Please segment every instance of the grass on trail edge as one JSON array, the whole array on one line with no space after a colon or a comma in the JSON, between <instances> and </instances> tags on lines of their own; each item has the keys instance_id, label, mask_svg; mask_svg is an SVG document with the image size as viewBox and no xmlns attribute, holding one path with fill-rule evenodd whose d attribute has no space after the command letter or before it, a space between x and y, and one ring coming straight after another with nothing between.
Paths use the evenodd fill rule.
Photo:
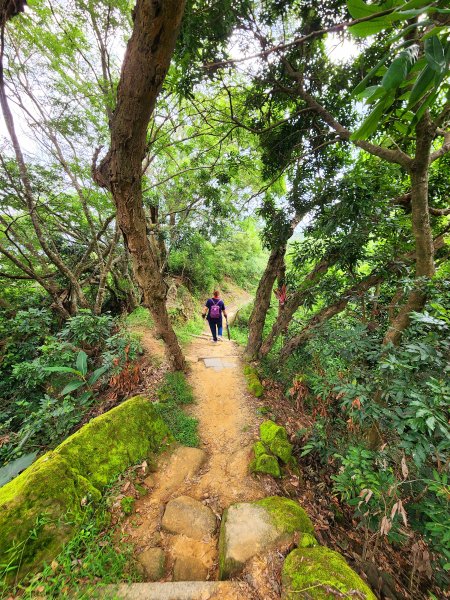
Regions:
<instances>
[{"instance_id":1,"label":"grass on trail edge","mask_svg":"<svg viewBox=\"0 0 450 600\"><path fill-rule=\"evenodd\" d=\"M192 336L201 334L203 330L204 326L204 321L200 316L196 314L190 319L184 323L180 324L175 324L174 327L175 332L179 341L182 345L186 345L192 341Z\"/></svg>"},{"instance_id":2,"label":"grass on trail edge","mask_svg":"<svg viewBox=\"0 0 450 600\"><path fill-rule=\"evenodd\" d=\"M130 327L142 327L153 328L154 324L154 320L150 313L149 309L142 306L139 306L129 314L125 319L126 323Z\"/></svg>"},{"instance_id":3,"label":"grass on trail edge","mask_svg":"<svg viewBox=\"0 0 450 600\"><path fill-rule=\"evenodd\" d=\"M181 407L191 404L195 401L195 399L191 388L182 372L168 372L165 375L163 384L158 388L158 396L159 402L155 404L157 412L165 422L173 435L178 442L185 446L196 447L199 445L198 426L198 421L184 412Z\"/></svg>"},{"instance_id":4,"label":"grass on trail edge","mask_svg":"<svg viewBox=\"0 0 450 600\"><path fill-rule=\"evenodd\" d=\"M50 564L45 564L39 573L28 576L16 585L16 589L11 589L11 584L6 584L0 572L0 599L12 598L11 593L18 594L22 600L33 600L37 598L55 598L64 599L75 598L83 600L100 597L100 584L112 584L122 582L135 582L141 579L133 567L132 546L117 539L116 534L117 526L109 528L110 514L107 508L112 497L111 492L105 494L100 504L87 506L83 521L74 536Z\"/></svg>"}]
</instances>

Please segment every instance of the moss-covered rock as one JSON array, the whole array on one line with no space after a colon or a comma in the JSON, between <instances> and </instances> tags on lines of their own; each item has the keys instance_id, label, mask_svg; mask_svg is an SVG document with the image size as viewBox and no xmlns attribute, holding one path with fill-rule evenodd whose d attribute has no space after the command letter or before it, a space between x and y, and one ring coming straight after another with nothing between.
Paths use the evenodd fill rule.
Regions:
<instances>
[{"instance_id":1,"label":"moss-covered rock","mask_svg":"<svg viewBox=\"0 0 450 600\"><path fill-rule=\"evenodd\" d=\"M258 398L259 398L263 395L264 391L264 389L258 377L257 376L253 376L249 378L248 378L247 382L248 386L248 389L252 395Z\"/></svg>"},{"instance_id":2,"label":"moss-covered rock","mask_svg":"<svg viewBox=\"0 0 450 600\"><path fill-rule=\"evenodd\" d=\"M290 442L282 440L274 439L270 445L270 449L273 454L279 458L286 464L291 464L293 460L292 454L293 448Z\"/></svg>"},{"instance_id":3,"label":"moss-covered rock","mask_svg":"<svg viewBox=\"0 0 450 600\"><path fill-rule=\"evenodd\" d=\"M263 453L258 456L251 462L250 467L250 471L255 473L258 472L268 474L274 477L281 477L281 470L277 459L275 456Z\"/></svg>"},{"instance_id":4,"label":"moss-covered rock","mask_svg":"<svg viewBox=\"0 0 450 600\"><path fill-rule=\"evenodd\" d=\"M285 464L291 464L293 460L292 453L293 448L288 439L287 433L284 427L278 425L271 420L267 420L260 425L260 434L261 440L270 450L273 454L282 460Z\"/></svg>"},{"instance_id":5,"label":"moss-covered rock","mask_svg":"<svg viewBox=\"0 0 450 600\"><path fill-rule=\"evenodd\" d=\"M268 450L264 444L260 441L257 441L253 447L253 451L256 459L257 458L264 454L268 454Z\"/></svg>"},{"instance_id":6,"label":"moss-covered rock","mask_svg":"<svg viewBox=\"0 0 450 600\"><path fill-rule=\"evenodd\" d=\"M244 368L244 372L247 382L247 387L251 394L258 398L262 396L264 392L264 389L260 381L257 371L252 367L247 364Z\"/></svg>"},{"instance_id":7,"label":"moss-covered rock","mask_svg":"<svg viewBox=\"0 0 450 600\"><path fill-rule=\"evenodd\" d=\"M302 533L297 544L298 548L307 548L320 546L316 539L315 536L309 533Z\"/></svg>"},{"instance_id":8,"label":"moss-covered rock","mask_svg":"<svg viewBox=\"0 0 450 600\"><path fill-rule=\"evenodd\" d=\"M74 468L91 482L95 487L102 488L127 467L145 457L150 453L158 451L165 440L172 441L173 439L162 419L158 417L151 403L145 397L137 396L125 402L91 421L57 447L55 451L67 460L70 466Z\"/></svg>"},{"instance_id":9,"label":"moss-covered rock","mask_svg":"<svg viewBox=\"0 0 450 600\"><path fill-rule=\"evenodd\" d=\"M365 600L376 600L375 596L368 586L348 565L340 554L325 547L311 547L309 548L299 548L290 553L285 560L282 573L283 591L282 599L287 600L299 600L303 599L320 600L335 600L337 594L343 594L352 599L359 593L358 597L365 598Z\"/></svg>"},{"instance_id":10,"label":"moss-covered rock","mask_svg":"<svg viewBox=\"0 0 450 600\"><path fill-rule=\"evenodd\" d=\"M314 534L314 527L305 510L296 502L287 498L279 496L272 496L256 501L255 504L264 508L270 516L273 523L277 530L286 533L300 532L310 534Z\"/></svg>"},{"instance_id":11,"label":"moss-covered rock","mask_svg":"<svg viewBox=\"0 0 450 600\"><path fill-rule=\"evenodd\" d=\"M293 542L297 533L308 534L312 537L313 529L312 524L305 512L297 503L286 498L274 496L250 503L239 503L231 505L225 512L222 517L219 541L219 579L227 579L240 572L251 558L257 554L264 553L275 548L282 548Z\"/></svg>"},{"instance_id":12,"label":"moss-covered rock","mask_svg":"<svg viewBox=\"0 0 450 600\"><path fill-rule=\"evenodd\" d=\"M63 543L69 539L82 515L83 507L89 499L100 500L102 488L130 465L143 459L151 452L157 451L165 440L171 440L171 436L162 420L157 417L151 404L145 397L135 397L93 420L67 439L53 451L44 455L20 475L0 489L0 563L15 566L11 573L18 570L23 575L57 554ZM35 529L36 535L30 534Z\"/></svg>"},{"instance_id":13,"label":"moss-covered rock","mask_svg":"<svg viewBox=\"0 0 450 600\"><path fill-rule=\"evenodd\" d=\"M262 442L269 446L274 440L283 441L288 441L287 433L284 427L277 425L273 420L267 420L260 424L260 437Z\"/></svg>"}]
</instances>

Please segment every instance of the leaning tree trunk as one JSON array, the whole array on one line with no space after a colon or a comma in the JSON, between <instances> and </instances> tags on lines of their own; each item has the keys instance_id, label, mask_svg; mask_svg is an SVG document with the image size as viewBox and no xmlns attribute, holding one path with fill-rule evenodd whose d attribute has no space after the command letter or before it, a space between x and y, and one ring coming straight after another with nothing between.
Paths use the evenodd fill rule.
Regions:
<instances>
[{"instance_id":1,"label":"leaning tree trunk","mask_svg":"<svg viewBox=\"0 0 450 600\"><path fill-rule=\"evenodd\" d=\"M249 336L246 348L246 355L250 360L257 359L262 343L262 338L266 315L270 305L271 297L274 283L284 263L284 259L286 250L286 243L284 245L273 249L269 257L267 265L258 285L253 308L249 321Z\"/></svg>"},{"instance_id":2,"label":"leaning tree trunk","mask_svg":"<svg viewBox=\"0 0 450 600\"><path fill-rule=\"evenodd\" d=\"M386 264L382 269L373 272L363 279L346 290L336 301L322 309L312 317L302 330L287 343L282 350L280 356L283 359L288 358L291 353L295 351L309 339L311 338L317 328L329 319L343 311L352 299L366 292L371 288L379 284L386 279L389 273L396 273L399 269L399 264L414 261L416 257L415 253L408 253ZM448 235L444 233L431 240L433 252L445 246L448 241Z\"/></svg>"},{"instance_id":3,"label":"leaning tree trunk","mask_svg":"<svg viewBox=\"0 0 450 600\"><path fill-rule=\"evenodd\" d=\"M423 309L427 296L423 285L435 275L434 248L429 212L428 199L428 187L430 152L434 131L427 113L416 128L417 137L416 150L416 155L410 170L411 191L412 228L415 241L416 265L415 277L417 281L415 287L410 293L406 302L400 309L397 315L392 321L386 334L383 343L391 343L398 346L403 332L409 325L411 312L415 311L419 312Z\"/></svg>"},{"instance_id":4,"label":"leaning tree trunk","mask_svg":"<svg viewBox=\"0 0 450 600\"><path fill-rule=\"evenodd\" d=\"M266 356L270 351L278 337L286 330L293 316L299 307L304 301L311 287L317 284L318 280L323 276L336 261L337 256L330 256L332 257L321 259L304 279L299 289L294 292L288 299L282 311L280 311L276 320L269 334L263 343L260 349L259 356L262 357Z\"/></svg>"},{"instance_id":5,"label":"leaning tree trunk","mask_svg":"<svg viewBox=\"0 0 450 600\"><path fill-rule=\"evenodd\" d=\"M295 216L291 220L284 234L284 238L280 241L279 245L272 250L265 270L260 280L256 294L253 309L249 321L249 336L245 352L247 357L251 360L258 358L263 339L262 340L264 326L266 317L270 304L273 287L276 279L280 280L285 274L285 257L288 239L292 236L297 225L303 217L305 213L296 212Z\"/></svg>"},{"instance_id":6,"label":"leaning tree trunk","mask_svg":"<svg viewBox=\"0 0 450 600\"><path fill-rule=\"evenodd\" d=\"M165 342L176 369L185 369L185 361L169 319L166 307L166 289L159 267L158 257L154 253L146 233L146 216L144 211L142 195L142 163L146 149L147 127L172 57L184 10L184 0L137 0L133 14L134 20L133 32L127 46L117 93L117 104L110 124L111 148L99 167L93 170L96 182L111 190L117 209L117 220L132 258L134 276L143 293L144 304L148 306L154 318L158 331Z\"/></svg>"}]
</instances>

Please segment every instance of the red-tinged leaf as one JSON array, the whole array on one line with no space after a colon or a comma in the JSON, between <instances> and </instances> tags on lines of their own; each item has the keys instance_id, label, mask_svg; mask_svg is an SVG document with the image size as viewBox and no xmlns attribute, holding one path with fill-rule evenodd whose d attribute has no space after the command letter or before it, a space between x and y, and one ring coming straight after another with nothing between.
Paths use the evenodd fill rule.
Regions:
<instances>
[{"instance_id":1,"label":"red-tinged leaf","mask_svg":"<svg viewBox=\"0 0 450 600\"><path fill-rule=\"evenodd\" d=\"M401 461L401 466L402 474L404 479L407 479L409 472L407 467L406 460L405 456L403 454Z\"/></svg>"},{"instance_id":2,"label":"red-tinged leaf","mask_svg":"<svg viewBox=\"0 0 450 600\"><path fill-rule=\"evenodd\" d=\"M404 525L406 528L408 525L407 516L401 500L398 501L399 507L399 509L398 510L402 517Z\"/></svg>"},{"instance_id":3,"label":"red-tinged leaf","mask_svg":"<svg viewBox=\"0 0 450 600\"><path fill-rule=\"evenodd\" d=\"M393 506L392 508L390 517L392 521L394 519L395 515L396 514L399 507L399 503L397 501Z\"/></svg>"},{"instance_id":4,"label":"red-tinged leaf","mask_svg":"<svg viewBox=\"0 0 450 600\"><path fill-rule=\"evenodd\" d=\"M389 517L384 516L381 522L380 530L380 534L383 535L388 535L392 527L392 522L387 518Z\"/></svg>"}]
</instances>

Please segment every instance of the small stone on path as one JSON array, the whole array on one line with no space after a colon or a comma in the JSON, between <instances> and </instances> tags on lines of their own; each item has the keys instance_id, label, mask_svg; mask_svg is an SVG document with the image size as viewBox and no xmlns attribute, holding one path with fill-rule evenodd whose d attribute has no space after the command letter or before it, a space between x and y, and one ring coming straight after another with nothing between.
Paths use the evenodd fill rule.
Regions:
<instances>
[{"instance_id":1,"label":"small stone on path","mask_svg":"<svg viewBox=\"0 0 450 600\"><path fill-rule=\"evenodd\" d=\"M178 556L175 560L173 572L173 581L202 581L206 580L208 573L208 568L204 565L202 561L195 557L185 556Z\"/></svg>"},{"instance_id":2,"label":"small stone on path","mask_svg":"<svg viewBox=\"0 0 450 600\"><path fill-rule=\"evenodd\" d=\"M199 501L187 496L182 496L168 502L162 521L162 527L169 532L177 534L182 534L190 538L201 540L206 536L210 536L214 534L216 527L216 519L214 514L211 509L205 506Z\"/></svg>"},{"instance_id":3,"label":"small stone on path","mask_svg":"<svg viewBox=\"0 0 450 600\"><path fill-rule=\"evenodd\" d=\"M156 581L162 578L164 574L165 564L165 555L162 549L157 547L150 548L140 554L137 559L143 569L143 574L147 581Z\"/></svg>"},{"instance_id":4,"label":"small stone on path","mask_svg":"<svg viewBox=\"0 0 450 600\"><path fill-rule=\"evenodd\" d=\"M206 453L202 450L198 448L184 447L180 447L175 450L171 456L164 474L164 479L161 483L161 490L162 494L170 494L181 486L186 479L194 477L206 461L207 457Z\"/></svg>"}]
</instances>

